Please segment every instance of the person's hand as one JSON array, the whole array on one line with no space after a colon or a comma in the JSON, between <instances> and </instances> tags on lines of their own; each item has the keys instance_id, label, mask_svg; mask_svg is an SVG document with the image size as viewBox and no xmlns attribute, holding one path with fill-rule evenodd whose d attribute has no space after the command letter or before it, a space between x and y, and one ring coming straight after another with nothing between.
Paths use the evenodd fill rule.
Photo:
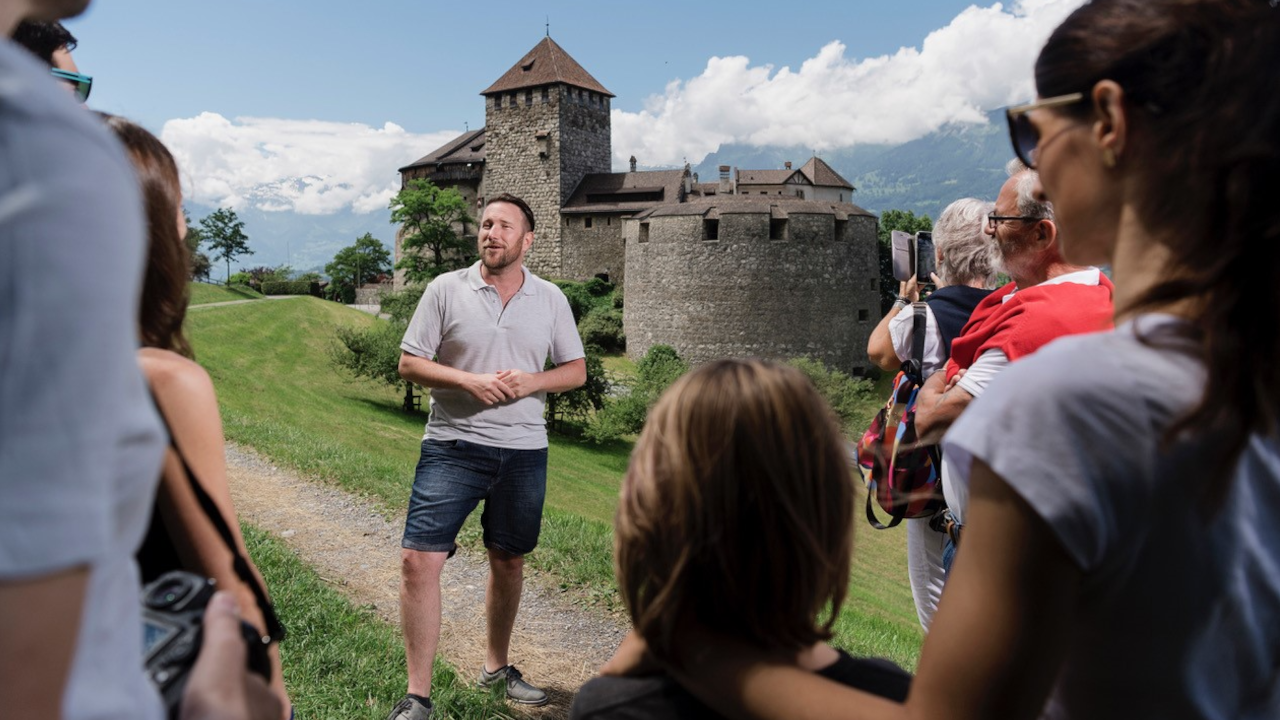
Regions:
<instances>
[{"instance_id":1,"label":"person's hand","mask_svg":"<svg viewBox=\"0 0 1280 720\"><path fill-rule=\"evenodd\" d=\"M913 274L908 280L900 283L900 287L899 294L907 298L913 303L919 301L919 285L916 276Z\"/></svg>"},{"instance_id":2,"label":"person's hand","mask_svg":"<svg viewBox=\"0 0 1280 720\"><path fill-rule=\"evenodd\" d=\"M535 375L518 369L500 371L496 375L512 392L516 400L529 396L540 389Z\"/></svg>"},{"instance_id":3,"label":"person's hand","mask_svg":"<svg viewBox=\"0 0 1280 720\"><path fill-rule=\"evenodd\" d=\"M956 387L965 374L967 370L961 367L953 377L948 380L943 391L944 393L949 391Z\"/></svg>"},{"instance_id":4,"label":"person's hand","mask_svg":"<svg viewBox=\"0 0 1280 720\"><path fill-rule=\"evenodd\" d=\"M240 630L240 616L233 593L219 590L206 607L203 623L203 638L200 652L188 680L182 700L180 720L279 720L283 712L279 698L270 688L264 678L247 670L247 648Z\"/></svg>"},{"instance_id":5,"label":"person's hand","mask_svg":"<svg viewBox=\"0 0 1280 720\"><path fill-rule=\"evenodd\" d=\"M495 404L516 398L516 394L500 377L499 373L490 373L486 374L472 374L463 387L474 397L486 406L491 406Z\"/></svg>"},{"instance_id":6,"label":"person's hand","mask_svg":"<svg viewBox=\"0 0 1280 720\"><path fill-rule=\"evenodd\" d=\"M940 289L947 286L947 285L936 272L931 272L930 275L931 280L936 289Z\"/></svg>"},{"instance_id":7,"label":"person's hand","mask_svg":"<svg viewBox=\"0 0 1280 720\"><path fill-rule=\"evenodd\" d=\"M600 674L608 676L639 676L652 675L661 671L661 667L647 650L647 642L632 629L627 634L613 656L601 669Z\"/></svg>"}]
</instances>

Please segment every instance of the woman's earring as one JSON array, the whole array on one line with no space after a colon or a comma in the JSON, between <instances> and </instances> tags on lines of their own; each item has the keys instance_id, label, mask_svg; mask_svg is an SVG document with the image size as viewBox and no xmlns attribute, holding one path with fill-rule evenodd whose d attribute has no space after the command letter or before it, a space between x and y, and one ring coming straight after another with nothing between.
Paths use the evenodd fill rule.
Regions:
<instances>
[{"instance_id":1,"label":"woman's earring","mask_svg":"<svg viewBox=\"0 0 1280 720\"><path fill-rule=\"evenodd\" d=\"M1107 147L1102 149L1102 163L1106 168L1111 169L1116 166L1116 157L1114 152L1111 148Z\"/></svg>"}]
</instances>

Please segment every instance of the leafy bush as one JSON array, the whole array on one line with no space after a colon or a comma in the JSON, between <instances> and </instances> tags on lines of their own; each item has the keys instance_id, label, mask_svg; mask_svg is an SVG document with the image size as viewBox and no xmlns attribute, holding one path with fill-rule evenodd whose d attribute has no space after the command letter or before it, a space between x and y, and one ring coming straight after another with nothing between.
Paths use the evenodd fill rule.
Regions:
<instances>
[{"instance_id":1,"label":"leafy bush","mask_svg":"<svg viewBox=\"0 0 1280 720\"><path fill-rule=\"evenodd\" d=\"M339 344L330 348L330 357L334 364L357 376L382 381L393 386L399 386L402 380L397 369L401 353L400 343L405 331L404 324L390 322L378 322L365 328L337 327L336 333Z\"/></svg>"},{"instance_id":2,"label":"leafy bush","mask_svg":"<svg viewBox=\"0 0 1280 720\"><path fill-rule=\"evenodd\" d=\"M607 397L604 404L585 431L586 436L596 442L601 443L617 439L625 435L640 433L648 412L660 396L671 384L688 370L688 366L670 345L654 345L637 364L637 379L629 391L615 397Z\"/></svg>"},{"instance_id":3,"label":"leafy bush","mask_svg":"<svg viewBox=\"0 0 1280 720\"><path fill-rule=\"evenodd\" d=\"M381 298L381 312L389 314L394 321L408 324L425 290L425 285L410 285L399 291L384 293Z\"/></svg>"},{"instance_id":4,"label":"leafy bush","mask_svg":"<svg viewBox=\"0 0 1280 720\"><path fill-rule=\"evenodd\" d=\"M319 283L310 281L264 281L261 286L261 292L266 295L310 295L320 297Z\"/></svg>"},{"instance_id":5,"label":"leafy bush","mask_svg":"<svg viewBox=\"0 0 1280 720\"><path fill-rule=\"evenodd\" d=\"M853 377L843 372L829 368L819 360L807 357L789 359L788 364L802 371L826 400L847 432L862 432L882 399L874 395L875 385L871 380Z\"/></svg>"},{"instance_id":6,"label":"leafy bush","mask_svg":"<svg viewBox=\"0 0 1280 720\"><path fill-rule=\"evenodd\" d=\"M608 306L599 306L592 309L578 324L578 329L584 343L597 345L605 352L617 352L625 349L625 337L623 329L623 319L621 310Z\"/></svg>"},{"instance_id":7,"label":"leafy bush","mask_svg":"<svg viewBox=\"0 0 1280 720\"><path fill-rule=\"evenodd\" d=\"M600 347L590 344L585 345L586 381L582 386L566 392L548 394L545 413L549 429L556 431L565 431L560 421L567 421L580 426L585 426L594 412L600 410L604 405L609 386L604 370ZM548 358L547 369L555 367Z\"/></svg>"},{"instance_id":8,"label":"leafy bush","mask_svg":"<svg viewBox=\"0 0 1280 720\"><path fill-rule=\"evenodd\" d=\"M324 292L324 298L336 302L347 305L354 304L355 300L355 290L354 286L347 284L330 283L326 288Z\"/></svg>"}]
</instances>

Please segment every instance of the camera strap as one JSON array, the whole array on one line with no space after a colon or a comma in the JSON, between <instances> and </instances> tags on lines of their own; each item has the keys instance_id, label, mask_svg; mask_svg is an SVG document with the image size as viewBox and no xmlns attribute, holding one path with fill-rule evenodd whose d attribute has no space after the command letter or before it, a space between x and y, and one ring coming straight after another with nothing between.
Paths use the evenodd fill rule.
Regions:
<instances>
[{"instance_id":1,"label":"camera strap","mask_svg":"<svg viewBox=\"0 0 1280 720\"><path fill-rule=\"evenodd\" d=\"M185 474L200 506L232 554L233 558L233 568L238 578L250 588L264 619L267 634L264 641L279 642L285 638L286 630L278 618L264 588L252 571L246 558L239 550L234 537L221 512L196 477L179 447L171 431L169 432L170 444L181 463ZM171 427L159 403L154 401L153 395L153 403L167 428Z\"/></svg>"}]
</instances>

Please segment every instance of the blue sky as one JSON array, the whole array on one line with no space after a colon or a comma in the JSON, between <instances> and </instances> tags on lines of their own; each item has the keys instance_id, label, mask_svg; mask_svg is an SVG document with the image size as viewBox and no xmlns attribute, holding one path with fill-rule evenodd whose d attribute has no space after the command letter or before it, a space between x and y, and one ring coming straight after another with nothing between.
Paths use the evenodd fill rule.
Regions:
<instances>
[{"instance_id":1,"label":"blue sky","mask_svg":"<svg viewBox=\"0 0 1280 720\"><path fill-rule=\"evenodd\" d=\"M982 123L989 110L1031 98L1033 59L1051 29L1084 0L1014 0L1004 3L951 0L814 0L810 2L571 1L459 3L399 0L95 0L84 15L66 23L81 42L74 55L82 71L96 78L90 107L130 117L157 133L179 160L188 202L206 208L226 206L273 216L280 231L259 230L258 237L284 247L291 214L314 235L325 235L324 220L367 216L372 228L385 233L387 203L400 184L396 170L485 121L481 92L542 39L548 19L552 37L616 96L612 106L613 166L620 171L634 154L643 167L677 167L686 161L695 164L725 145L808 147L820 152L865 143L896 144L918 138L949 123ZM332 252L325 245L308 253L308 262ZM350 222L328 234L346 236Z\"/></svg>"}]
</instances>

